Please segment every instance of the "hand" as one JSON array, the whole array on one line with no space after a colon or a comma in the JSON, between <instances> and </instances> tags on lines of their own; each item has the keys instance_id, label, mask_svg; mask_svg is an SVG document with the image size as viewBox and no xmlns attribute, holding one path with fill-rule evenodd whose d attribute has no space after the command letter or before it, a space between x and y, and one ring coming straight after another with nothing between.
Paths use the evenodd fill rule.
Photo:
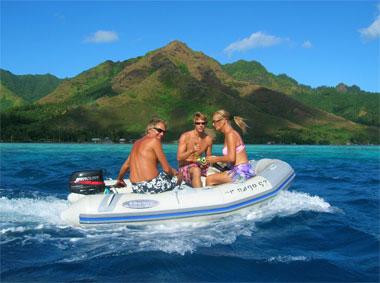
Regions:
<instances>
[{"instance_id":1,"label":"hand","mask_svg":"<svg viewBox=\"0 0 380 283\"><path fill-rule=\"evenodd\" d=\"M218 162L217 161L217 157L215 156L206 156L206 161L211 164Z\"/></svg>"},{"instance_id":2,"label":"hand","mask_svg":"<svg viewBox=\"0 0 380 283\"><path fill-rule=\"evenodd\" d=\"M127 184L123 181L125 180L117 180L117 181L114 186L116 187L120 186L118 187L127 187Z\"/></svg>"},{"instance_id":3,"label":"hand","mask_svg":"<svg viewBox=\"0 0 380 283\"><path fill-rule=\"evenodd\" d=\"M173 175L177 176L178 175L178 171L173 168L171 168L171 169L173 173Z\"/></svg>"},{"instance_id":4,"label":"hand","mask_svg":"<svg viewBox=\"0 0 380 283\"><path fill-rule=\"evenodd\" d=\"M194 143L194 152L198 152L200 149L200 147L198 143Z\"/></svg>"}]
</instances>

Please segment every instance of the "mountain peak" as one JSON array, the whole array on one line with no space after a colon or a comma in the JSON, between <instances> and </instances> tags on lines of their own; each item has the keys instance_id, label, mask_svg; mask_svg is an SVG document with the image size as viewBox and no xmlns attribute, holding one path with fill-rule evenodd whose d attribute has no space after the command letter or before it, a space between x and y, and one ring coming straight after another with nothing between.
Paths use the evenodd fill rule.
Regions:
<instances>
[{"instance_id":1,"label":"mountain peak","mask_svg":"<svg viewBox=\"0 0 380 283\"><path fill-rule=\"evenodd\" d=\"M188 56L194 52L193 50L189 48L186 44L177 40L174 40L165 46L156 50L157 51L165 54L170 57L175 57L179 54L182 54Z\"/></svg>"},{"instance_id":2,"label":"mountain peak","mask_svg":"<svg viewBox=\"0 0 380 283\"><path fill-rule=\"evenodd\" d=\"M339 92L341 92L346 93L348 89L347 85L343 84L345 83L340 83L336 86L336 90Z\"/></svg>"},{"instance_id":3,"label":"mountain peak","mask_svg":"<svg viewBox=\"0 0 380 283\"><path fill-rule=\"evenodd\" d=\"M187 50L191 49L184 43L180 41L176 40L172 41L163 48L178 49L176 48L189 49Z\"/></svg>"}]
</instances>

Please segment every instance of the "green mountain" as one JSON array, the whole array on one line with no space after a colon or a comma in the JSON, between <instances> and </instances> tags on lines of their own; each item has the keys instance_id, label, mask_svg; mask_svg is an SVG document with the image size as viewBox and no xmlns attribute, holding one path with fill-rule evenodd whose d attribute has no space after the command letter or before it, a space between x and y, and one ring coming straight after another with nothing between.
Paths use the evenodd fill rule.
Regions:
<instances>
[{"instance_id":1,"label":"green mountain","mask_svg":"<svg viewBox=\"0 0 380 283\"><path fill-rule=\"evenodd\" d=\"M1 84L0 85L0 111L3 111L10 108L23 105L28 104L25 100L19 97L15 94L6 88Z\"/></svg>"},{"instance_id":2,"label":"green mountain","mask_svg":"<svg viewBox=\"0 0 380 283\"><path fill-rule=\"evenodd\" d=\"M0 82L2 93L4 89L8 92L7 99L12 105L11 101L21 100L25 103L32 103L49 94L60 84L62 80L50 74L40 75L15 75L8 71L0 69ZM12 97L10 97L9 93L13 93ZM2 109L7 108L2 105ZM19 103L15 102L16 106Z\"/></svg>"},{"instance_id":3,"label":"green mountain","mask_svg":"<svg viewBox=\"0 0 380 283\"><path fill-rule=\"evenodd\" d=\"M229 74L232 77L238 80L247 81L252 83L258 85L287 94L292 94L300 92L307 93L312 93L312 88L308 86L304 85L299 85L297 81L289 77L285 74L275 75L267 71L266 68L256 61L250 61L240 60L230 64L223 65L223 70Z\"/></svg>"},{"instance_id":4,"label":"green mountain","mask_svg":"<svg viewBox=\"0 0 380 283\"><path fill-rule=\"evenodd\" d=\"M360 124L379 127L380 125L380 95L377 93L372 93L360 91L340 91L339 88L326 87L324 88L317 88L313 94L297 93L292 96L296 99L307 105L321 109Z\"/></svg>"},{"instance_id":5,"label":"green mountain","mask_svg":"<svg viewBox=\"0 0 380 283\"><path fill-rule=\"evenodd\" d=\"M362 91L358 86L353 86L349 87L342 83L335 87L328 87L324 86L316 88L300 84L295 80L284 74L276 75L269 72L259 63L255 61L248 61L240 60L234 63L224 65L223 69L232 77L239 80L246 81L290 95L294 98L311 107L318 108L331 113L360 124L379 127L380 125L380 94Z\"/></svg>"},{"instance_id":6,"label":"green mountain","mask_svg":"<svg viewBox=\"0 0 380 283\"><path fill-rule=\"evenodd\" d=\"M175 40L168 45L139 57L120 62L107 61L72 78L64 80L55 90L32 105L11 108L2 112L1 140L38 140L42 138L57 141L89 141L94 137L109 137L114 140L136 138L142 135L149 120L153 117L161 117L169 121L169 130L165 141L177 140L181 133L192 128L191 118L194 112L201 111L211 116L214 111L223 108L235 115L239 115L247 119L250 131L244 139L246 143L265 143L269 141L292 143L342 144L347 142L360 143L379 143L379 129L358 124L318 109L313 108L285 94L249 82L236 79L229 75L221 64L201 52L193 51L185 44ZM217 132L217 141L221 142L224 138Z\"/></svg>"}]
</instances>

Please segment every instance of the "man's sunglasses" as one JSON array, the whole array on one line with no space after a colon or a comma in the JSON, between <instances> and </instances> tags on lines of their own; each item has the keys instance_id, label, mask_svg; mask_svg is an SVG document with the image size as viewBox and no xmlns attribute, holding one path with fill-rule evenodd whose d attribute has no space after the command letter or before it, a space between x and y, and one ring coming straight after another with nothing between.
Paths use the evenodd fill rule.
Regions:
<instances>
[{"instance_id":1,"label":"man's sunglasses","mask_svg":"<svg viewBox=\"0 0 380 283\"><path fill-rule=\"evenodd\" d=\"M159 132L160 133L166 134L165 133L166 131L159 128L154 127L153 129Z\"/></svg>"},{"instance_id":2,"label":"man's sunglasses","mask_svg":"<svg viewBox=\"0 0 380 283\"><path fill-rule=\"evenodd\" d=\"M206 122L194 122L195 125L205 125L208 123Z\"/></svg>"}]
</instances>

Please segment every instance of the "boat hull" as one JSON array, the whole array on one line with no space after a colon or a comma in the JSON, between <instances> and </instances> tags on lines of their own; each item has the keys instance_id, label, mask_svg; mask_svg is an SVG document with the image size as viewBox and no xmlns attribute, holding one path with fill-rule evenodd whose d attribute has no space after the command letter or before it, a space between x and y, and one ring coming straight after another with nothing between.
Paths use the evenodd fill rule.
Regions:
<instances>
[{"instance_id":1,"label":"boat hull","mask_svg":"<svg viewBox=\"0 0 380 283\"><path fill-rule=\"evenodd\" d=\"M81 198L72 204L69 208L62 212L61 217L66 223L73 225L91 225L117 223L139 225L168 221L188 221L223 217L240 210L259 205L275 196L282 190L288 189L295 176L294 170L284 161L266 159L251 163L258 175L242 183L230 183L217 186L194 189L184 185L173 190L158 194L146 194L124 193L101 195L89 195Z\"/></svg>"}]
</instances>

